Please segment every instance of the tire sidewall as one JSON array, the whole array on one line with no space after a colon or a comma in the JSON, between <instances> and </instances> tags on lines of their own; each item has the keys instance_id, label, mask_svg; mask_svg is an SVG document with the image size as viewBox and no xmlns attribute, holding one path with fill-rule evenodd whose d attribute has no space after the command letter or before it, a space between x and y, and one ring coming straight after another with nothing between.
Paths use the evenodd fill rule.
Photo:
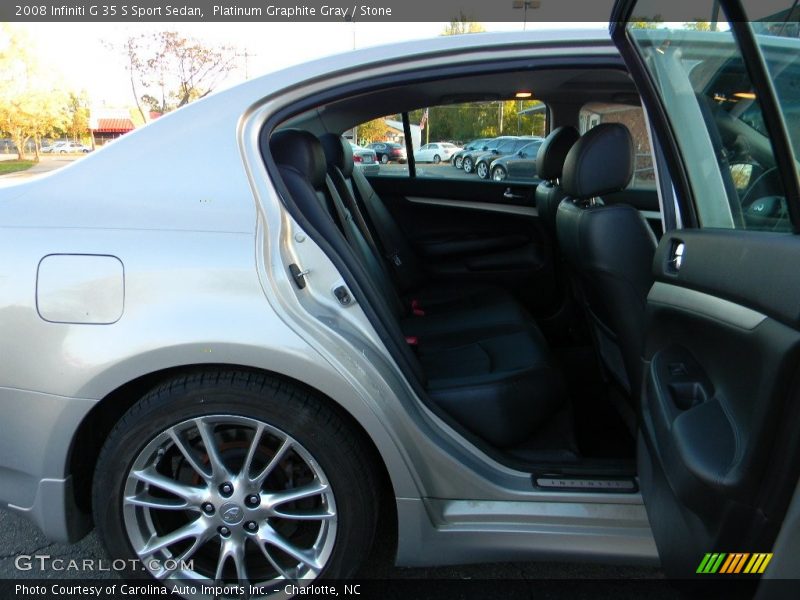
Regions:
<instances>
[{"instance_id":1,"label":"tire sidewall","mask_svg":"<svg viewBox=\"0 0 800 600\"><path fill-rule=\"evenodd\" d=\"M333 551L320 577L329 578L347 577L355 571L367 555L359 550L370 547L375 526L375 493L366 489L361 480L363 474L339 442L335 442L319 421L320 411L315 414L308 410L297 410L297 403L285 402L280 390L271 390L274 396L265 402L263 395L243 390L230 391L209 389L187 391L169 403L168 410L160 404L138 412L130 421L123 420L124 428L115 428L102 452L94 482L94 514L101 537L114 558L138 558L128 539L122 513L122 496L128 473L136 457L154 437L169 427L191 418L216 414L229 414L262 420L288 434L306 449L317 463L330 483L336 504L337 528ZM128 576L147 577L148 572L132 571Z\"/></svg>"}]
</instances>

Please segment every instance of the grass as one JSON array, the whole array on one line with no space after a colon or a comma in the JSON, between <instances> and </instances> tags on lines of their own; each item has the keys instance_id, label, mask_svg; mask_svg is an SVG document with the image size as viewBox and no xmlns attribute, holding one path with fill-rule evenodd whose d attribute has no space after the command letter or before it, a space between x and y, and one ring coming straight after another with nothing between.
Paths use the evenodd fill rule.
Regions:
<instances>
[{"instance_id":1,"label":"grass","mask_svg":"<svg viewBox=\"0 0 800 600\"><path fill-rule=\"evenodd\" d=\"M35 163L34 161L26 160L10 160L6 161L0 161L0 175L26 170L32 167Z\"/></svg>"}]
</instances>

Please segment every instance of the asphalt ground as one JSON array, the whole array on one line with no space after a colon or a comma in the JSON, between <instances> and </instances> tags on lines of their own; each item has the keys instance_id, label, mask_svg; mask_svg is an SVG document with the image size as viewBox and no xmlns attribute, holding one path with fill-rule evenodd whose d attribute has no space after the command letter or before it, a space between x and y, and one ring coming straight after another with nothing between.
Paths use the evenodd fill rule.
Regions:
<instances>
[{"instance_id":1,"label":"asphalt ground","mask_svg":"<svg viewBox=\"0 0 800 600\"><path fill-rule=\"evenodd\" d=\"M428 598L428 592L436 592L436 598L473 598L508 600L519 598L642 598L644 593L649 600L679 598L657 568L552 562L497 563L427 568L400 568L392 566L391 549L379 542L371 559L359 575L361 579L382 581L381 597L393 597L392 589L403 597ZM48 563L55 559L63 559L63 565L75 559L80 565L85 558L111 563L94 530L77 544L50 543L38 529L16 514L0 509L0 580L13 580L20 583L45 583L58 580L87 583L117 580L114 571L43 570L18 568L26 565L18 556L49 556Z\"/></svg>"}]
</instances>

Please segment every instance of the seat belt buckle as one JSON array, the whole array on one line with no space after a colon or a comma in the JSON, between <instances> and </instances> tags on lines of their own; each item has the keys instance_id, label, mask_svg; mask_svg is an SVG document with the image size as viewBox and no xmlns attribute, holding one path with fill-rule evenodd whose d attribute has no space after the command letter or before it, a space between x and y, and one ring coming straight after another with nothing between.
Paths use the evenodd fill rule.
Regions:
<instances>
[{"instance_id":1,"label":"seat belt buckle","mask_svg":"<svg viewBox=\"0 0 800 600\"><path fill-rule=\"evenodd\" d=\"M408 345L411 346L418 346L419 342L419 340L417 336L405 336L405 340Z\"/></svg>"},{"instance_id":2,"label":"seat belt buckle","mask_svg":"<svg viewBox=\"0 0 800 600\"><path fill-rule=\"evenodd\" d=\"M425 316L425 311L421 307L418 299L411 299L411 306L412 314L416 316Z\"/></svg>"},{"instance_id":3,"label":"seat belt buckle","mask_svg":"<svg viewBox=\"0 0 800 600\"><path fill-rule=\"evenodd\" d=\"M394 266L398 267L402 266L402 261L399 255L399 251L395 251L387 256Z\"/></svg>"}]
</instances>

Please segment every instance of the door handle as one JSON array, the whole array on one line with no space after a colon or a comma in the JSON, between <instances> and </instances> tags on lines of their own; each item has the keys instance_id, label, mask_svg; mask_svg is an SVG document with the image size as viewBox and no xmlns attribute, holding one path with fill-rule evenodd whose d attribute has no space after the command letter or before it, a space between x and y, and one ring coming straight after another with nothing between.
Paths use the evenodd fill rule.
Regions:
<instances>
[{"instance_id":1,"label":"door handle","mask_svg":"<svg viewBox=\"0 0 800 600\"><path fill-rule=\"evenodd\" d=\"M674 245L672 249L669 261L669 266L673 272L677 272L680 270L683 260L684 256L685 246L683 242L677 241Z\"/></svg>"},{"instance_id":2,"label":"door handle","mask_svg":"<svg viewBox=\"0 0 800 600\"><path fill-rule=\"evenodd\" d=\"M518 194L514 194L511 189L510 187L504 191L503 196L504 198L509 199L524 199L525 197L524 195Z\"/></svg>"}]
</instances>

